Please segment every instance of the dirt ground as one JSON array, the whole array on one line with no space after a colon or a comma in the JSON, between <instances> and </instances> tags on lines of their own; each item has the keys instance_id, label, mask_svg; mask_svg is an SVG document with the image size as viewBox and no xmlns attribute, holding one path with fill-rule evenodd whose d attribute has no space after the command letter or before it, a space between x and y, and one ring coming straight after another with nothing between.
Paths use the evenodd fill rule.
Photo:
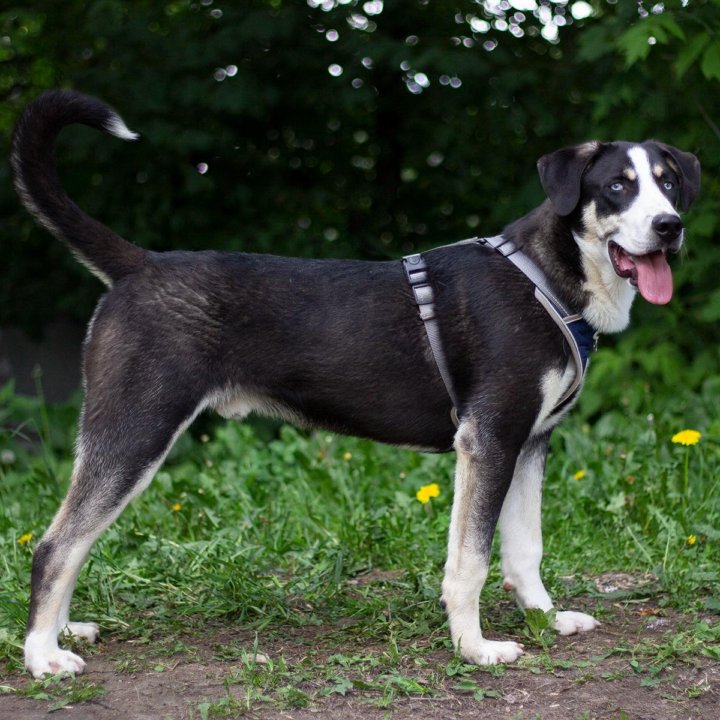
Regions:
<instances>
[{"instance_id":1,"label":"dirt ground","mask_svg":"<svg viewBox=\"0 0 720 720\"><path fill-rule=\"evenodd\" d=\"M629 647L641 641L664 645L671 630L684 629L684 618L671 615L657 617L642 606L613 606L613 617L592 634L558 639L546 657L540 648L527 649L538 660L519 668L507 667L504 672L475 671L455 677L438 670L449 663L446 651L428 652L420 664L409 658L400 660L400 674L434 690L426 695L396 693L389 705L383 708L377 682L388 667L339 667L337 672L357 681L354 687L322 697L318 692L333 681L299 673L297 687L312 699L301 709L286 709L275 701L258 701L247 708L248 686L243 684L241 658L218 659L217 647L253 649L253 634L219 627L185 640L186 649L147 661L147 648L116 642L105 642L89 660L85 681L104 687L104 693L85 702L72 702L56 710L58 717L74 720L193 720L204 717L290 718L298 720L313 718L504 718L519 720L713 720L720 718L720 662L697 656L674 660L657 675L650 674L641 656L638 663L630 653L609 651L620 646ZM294 667L307 667L308 657L325 664L328 655L371 656L380 650L354 641L351 628L320 628L289 629L284 638L260 642L260 649L276 662L283 657L290 677ZM7 691L0 698L1 720L34 720L46 717L52 701L22 697ZM5 688L28 688L29 679L18 672L0 679ZM208 709L208 704L230 696L237 702ZM346 646L337 646L342 633L347 633Z\"/></svg>"}]
</instances>

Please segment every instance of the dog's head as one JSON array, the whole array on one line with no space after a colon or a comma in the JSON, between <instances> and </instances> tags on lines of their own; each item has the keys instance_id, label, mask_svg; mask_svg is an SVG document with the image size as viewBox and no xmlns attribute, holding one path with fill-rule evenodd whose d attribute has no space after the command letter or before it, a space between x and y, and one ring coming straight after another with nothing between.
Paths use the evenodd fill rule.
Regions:
<instances>
[{"instance_id":1,"label":"dog's head","mask_svg":"<svg viewBox=\"0 0 720 720\"><path fill-rule=\"evenodd\" d=\"M694 155L656 141L648 141L641 144L622 142L605 143L593 142L562 149L541 158L538 165L542 185L556 213L568 220L585 258L594 263L609 263L616 277L626 281L651 303L666 304L672 296L672 276L666 254L678 252L683 242L683 225L677 210L686 211L698 194L700 183L700 164Z\"/></svg>"}]
</instances>

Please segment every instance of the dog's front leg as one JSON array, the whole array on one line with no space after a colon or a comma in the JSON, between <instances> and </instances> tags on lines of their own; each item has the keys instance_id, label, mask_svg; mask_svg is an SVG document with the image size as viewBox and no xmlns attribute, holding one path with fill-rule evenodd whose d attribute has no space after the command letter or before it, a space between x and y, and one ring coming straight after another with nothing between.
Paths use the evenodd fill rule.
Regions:
<instances>
[{"instance_id":1,"label":"dog's front leg","mask_svg":"<svg viewBox=\"0 0 720 720\"><path fill-rule=\"evenodd\" d=\"M519 643L487 640L482 636L479 613L479 597L487 576L493 535L505 494L511 481L517 453L489 433L483 433L473 421L466 421L460 426L455 443L457 458L453 504L449 536L448 554L442 588L442 604L447 612L453 644L465 662L481 665L489 665L515 661L524 651Z\"/></svg>"},{"instance_id":2,"label":"dog's front leg","mask_svg":"<svg viewBox=\"0 0 720 720\"><path fill-rule=\"evenodd\" d=\"M544 470L550 433L528 439L519 456L510 488L505 498L499 522L501 538L501 551L504 588L515 591L518 604L522 609L537 608L547 611L553 608L553 603L542 582L540 571L543 549L541 526L541 504ZM600 624L591 616L583 613L570 611L558 611L555 616L554 628L563 636L592 630Z\"/></svg>"}]
</instances>

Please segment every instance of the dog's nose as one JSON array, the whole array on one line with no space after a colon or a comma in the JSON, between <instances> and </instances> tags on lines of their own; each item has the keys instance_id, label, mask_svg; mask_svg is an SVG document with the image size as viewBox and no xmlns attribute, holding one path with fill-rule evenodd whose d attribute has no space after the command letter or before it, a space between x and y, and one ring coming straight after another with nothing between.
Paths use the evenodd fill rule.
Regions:
<instances>
[{"instance_id":1,"label":"dog's nose","mask_svg":"<svg viewBox=\"0 0 720 720\"><path fill-rule=\"evenodd\" d=\"M681 220L677 215L666 213L655 216L652 221L652 229L661 241L667 243L671 243L679 238L683 229L683 224Z\"/></svg>"}]
</instances>

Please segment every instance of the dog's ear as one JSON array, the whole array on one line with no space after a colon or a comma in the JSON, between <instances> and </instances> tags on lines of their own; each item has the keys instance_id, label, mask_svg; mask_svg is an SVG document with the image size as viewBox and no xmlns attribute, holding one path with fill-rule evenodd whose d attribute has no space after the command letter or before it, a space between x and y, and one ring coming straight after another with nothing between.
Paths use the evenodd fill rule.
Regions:
<instances>
[{"instance_id":1,"label":"dog's ear","mask_svg":"<svg viewBox=\"0 0 720 720\"><path fill-rule=\"evenodd\" d=\"M679 204L682 211L686 212L694 201L699 193L701 177L701 167L698 158L691 153L682 151L674 147L660 142L654 141L678 175L680 182Z\"/></svg>"},{"instance_id":2,"label":"dog's ear","mask_svg":"<svg viewBox=\"0 0 720 720\"><path fill-rule=\"evenodd\" d=\"M540 178L543 188L558 215L566 216L572 213L577 206L580 198L582 176L591 161L597 154L601 147L601 143L594 141L578 145L564 148L543 156L538 161L537 165Z\"/></svg>"}]
</instances>

